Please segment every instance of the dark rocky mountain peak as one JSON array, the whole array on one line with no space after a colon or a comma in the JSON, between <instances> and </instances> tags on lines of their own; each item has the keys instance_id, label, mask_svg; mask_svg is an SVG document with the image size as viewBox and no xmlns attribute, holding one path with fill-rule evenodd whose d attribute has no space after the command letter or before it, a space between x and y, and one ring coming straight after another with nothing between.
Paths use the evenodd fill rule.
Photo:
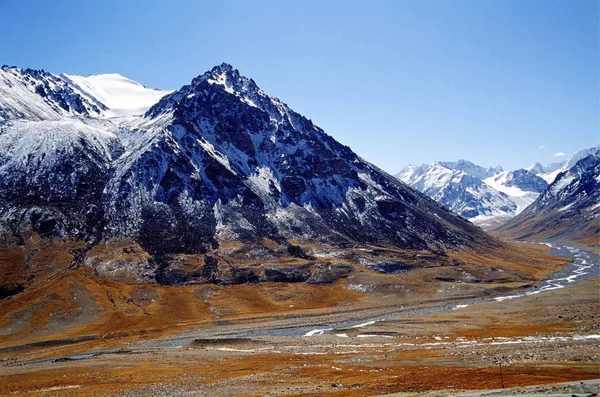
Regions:
<instances>
[{"instance_id":1,"label":"dark rocky mountain peak","mask_svg":"<svg viewBox=\"0 0 600 397\"><path fill-rule=\"evenodd\" d=\"M483 248L500 244L473 225L359 157L348 147L338 142L309 120L259 88L253 80L243 76L229 64L222 64L195 78L186 86L163 97L142 116L126 121L71 119L10 124L0 133L3 137L0 160L0 217L7 233L15 235L32 228L46 236L77 238L94 245L101 241L135 241L161 265L156 277L170 278L163 273L177 255L204 254L230 241L260 247L268 240L285 247L292 241L345 245L370 244L416 250L427 250L440 254L448 250ZM36 133L43 126L42 144L37 144Z\"/></svg>"}]
</instances>

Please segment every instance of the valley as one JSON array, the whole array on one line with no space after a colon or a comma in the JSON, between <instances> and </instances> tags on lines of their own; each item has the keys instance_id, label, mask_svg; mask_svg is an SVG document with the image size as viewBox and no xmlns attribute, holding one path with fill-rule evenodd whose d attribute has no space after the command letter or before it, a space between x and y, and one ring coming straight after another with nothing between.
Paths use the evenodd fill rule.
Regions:
<instances>
[{"instance_id":1,"label":"valley","mask_svg":"<svg viewBox=\"0 0 600 397\"><path fill-rule=\"evenodd\" d=\"M371 164L225 62L196 77L176 91L153 90L117 74L81 76L2 66L0 79L0 395L121 396L293 396L450 395L471 391L597 379L600 353L599 246L600 148L583 149L563 163L508 171L501 167L485 168L464 160L409 166L395 177ZM598 388L594 382L577 386L578 390Z\"/></svg>"},{"instance_id":2,"label":"valley","mask_svg":"<svg viewBox=\"0 0 600 397\"><path fill-rule=\"evenodd\" d=\"M343 285L309 287L305 284L262 285L271 291L260 292L261 287L244 285L227 287L193 286L167 287L179 297L174 303L163 302L170 312L193 299L211 304L210 313L202 314L202 306L196 302L197 317L177 318L181 322L168 326L166 314L148 313L158 321L143 326L142 317L129 311L120 315L134 320L112 335L90 334L94 327L83 327L66 342L54 345L24 343L21 348L7 348L7 339L2 344L2 379L11 395L30 394L95 395L341 395L357 396L396 393L407 395L445 395L461 391L499 387L497 360L503 360L504 380L508 387L596 378L600 336L598 332L599 309L597 256L578 248L555 246L554 253L561 252L582 264L597 263L581 272L581 266L562 267L566 259L555 259L552 265L540 266L536 277L565 280L563 288L547 288L535 281L516 298L507 284L485 283L483 290L461 283L438 282L435 294L415 283L411 296L375 289L365 293ZM527 252L552 260L539 247L526 245ZM116 330L119 326L114 317L101 323ZM225 306L233 301L234 312L219 311L216 305ZM406 274L384 277L403 277L400 284L407 285ZM56 335L54 340L65 340L66 334ZM36 340L31 334L23 342ZM82 338L85 334L95 336L87 340Z\"/></svg>"}]
</instances>

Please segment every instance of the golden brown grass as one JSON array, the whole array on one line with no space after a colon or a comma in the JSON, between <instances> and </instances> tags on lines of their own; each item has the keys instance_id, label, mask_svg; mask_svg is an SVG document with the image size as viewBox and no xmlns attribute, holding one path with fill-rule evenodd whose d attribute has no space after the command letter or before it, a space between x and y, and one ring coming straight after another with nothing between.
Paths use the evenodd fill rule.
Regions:
<instances>
[{"instance_id":1,"label":"golden brown grass","mask_svg":"<svg viewBox=\"0 0 600 397\"><path fill-rule=\"evenodd\" d=\"M19 331L0 336L0 347L33 342L49 339L56 339L86 335L96 335L99 339L123 335L144 334L148 332L164 334L178 331L191 324L197 327L208 327L219 321L326 308L358 301L363 294L344 288L340 285L324 286L305 284L272 284L216 286L210 285L170 286L124 284L96 277L91 270L83 268L76 271L71 271L37 289L24 292L3 303L0 318L0 327L6 327L20 318L25 322ZM90 295L84 307L78 305L84 295Z\"/></svg>"},{"instance_id":2,"label":"golden brown grass","mask_svg":"<svg viewBox=\"0 0 600 397\"><path fill-rule=\"evenodd\" d=\"M233 388L225 395L250 396L262 396L268 391L282 390L281 395L300 395L292 390L296 387L305 388L314 392L301 391L302 396L368 396L382 393L405 392L418 394L433 390L456 389L479 389L500 388L498 366L482 367L470 366L466 363L455 365L405 365L402 356L394 357L399 361L388 360L380 364L344 364L339 361L347 358L342 355L330 354L311 356L288 354L258 354L254 355L212 358L193 352L186 352L170 357L126 356L98 359L93 361L57 364L33 371L29 368L12 369L1 377L4 392L13 395L27 395L36 390L58 388L62 396L82 396L115 394L150 384L181 386L181 390L202 390L207 387L214 392L220 389L221 396L227 384L243 384L245 388ZM505 385L509 387L597 378L597 366L589 363L570 363L563 365L548 363L534 366L521 364L509 365L503 368ZM59 389L66 386L78 386L77 388ZM418 356L419 350L411 353ZM420 351L427 355L429 351Z\"/></svg>"},{"instance_id":3,"label":"golden brown grass","mask_svg":"<svg viewBox=\"0 0 600 397\"><path fill-rule=\"evenodd\" d=\"M366 348L362 353L343 353L332 348L322 350L325 354L302 355L286 353L235 354L196 350L151 351L146 353L107 355L87 360L19 367L0 367L1 393L32 394L37 390L60 389L46 392L77 396L115 394L153 384L174 386L184 390L206 390L206 396L218 391L229 395L257 396L276 390L284 395L323 396L360 396L399 392L417 395L433 390L499 388L498 368L491 362L484 364L466 361L460 357L438 349L389 350L383 355ZM173 287L125 284L97 278L91 269L84 268L74 272L69 272L36 290L27 291L3 303L0 324L5 325L26 307L38 307L28 320L38 329L50 327L55 320L49 319L51 312L79 312L74 295L84 297L86 291L99 309L78 322L76 316L67 317L73 327L51 336L56 337L91 334L105 335L153 331L152 337L162 336L189 327L209 327L218 322L252 317L261 322L264 317L318 310L333 310L355 306L365 302L367 295L343 288L339 283L333 286L319 286L303 284L267 284L230 286L198 285ZM553 334L557 332L583 332L599 322L598 280L590 280L575 286L511 301L473 306L450 312L392 319L378 324L368 331L392 331L404 336L402 340L435 341L434 336L443 335L473 339ZM559 361L555 362L517 362L504 367L505 384L509 387L597 378L598 363ZM544 250L538 247L523 246L517 255L522 259L523 251L532 257L512 265L509 258L460 253L459 259L473 266L486 260L521 271L531 266L538 277L561 261L545 266L539 254ZM82 347L74 345L36 352L38 358L82 352ZM116 345L135 340L135 336L128 339L102 339L81 344L86 349ZM18 336L18 342L41 340L46 336L25 333ZM1 346L10 346L18 335L4 335ZM79 386L61 390L64 386Z\"/></svg>"}]
</instances>

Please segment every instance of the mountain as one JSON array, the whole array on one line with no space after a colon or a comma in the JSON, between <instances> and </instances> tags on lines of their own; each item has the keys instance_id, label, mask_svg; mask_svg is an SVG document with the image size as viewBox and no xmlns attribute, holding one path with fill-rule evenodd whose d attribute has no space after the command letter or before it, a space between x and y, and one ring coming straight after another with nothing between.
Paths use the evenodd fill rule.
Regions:
<instances>
[{"instance_id":1,"label":"mountain","mask_svg":"<svg viewBox=\"0 0 600 397\"><path fill-rule=\"evenodd\" d=\"M441 187L453 170L457 174L461 172L481 180L495 175L503 171L502 167L488 168L482 167L465 160L452 161L437 161L430 164L423 164L419 166L410 164L394 176L410 185L417 185L417 190L422 191L428 188Z\"/></svg>"},{"instance_id":2,"label":"mountain","mask_svg":"<svg viewBox=\"0 0 600 397\"><path fill-rule=\"evenodd\" d=\"M475 170L476 175L486 176L493 172L474 165L465 167L469 162L462 160L458 162L435 162L428 165L414 166L409 166L395 176L402 181L430 197L445 207L481 226L493 225L502 220L508 219L517 209L517 205L505 194L490 187L481 180L469 174L463 170ZM463 164L459 169L450 168L456 164Z\"/></svg>"},{"instance_id":3,"label":"mountain","mask_svg":"<svg viewBox=\"0 0 600 397\"><path fill-rule=\"evenodd\" d=\"M532 173L524 169L519 169L514 171L504 171L495 176L490 177L490 181L494 181L499 186L503 186L509 188L514 188L529 192L540 193L546 190L547 184L543 179Z\"/></svg>"},{"instance_id":4,"label":"mountain","mask_svg":"<svg viewBox=\"0 0 600 397\"><path fill-rule=\"evenodd\" d=\"M506 171L501 167L485 168L464 160L453 162L436 162L419 166L410 165L395 176L399 179L432 198L450 210L468 219L475 224L488 229L497 226L511 218L526 208L546 187L547 182L526 170Z\"/></svg>"},{"instance_id":5,"label":"mountain","mask_svg":"<svg viewBox=\"0 0 600 397\"><path fill-rule=\"evenodd\" d=\"M41 70L23 69L14 67L2 66L0 70L0 121L14 119L41 120L54 120L67 116L97 116L107 109L105 105L81 91L76 87L61 77Z\"/></svg>"},{"instance_id":6,"label":"mountain","mask_svg":"<svg viewBox=\"0 0 600 397\"><path fill-rule=\"evenodd\" d=\"M1 66L0 71L0 121L13 119L42 120L54 120L66 117L108 117L141 115L163 96L171 92L148 89L140 84L118 74L95 75L86 77L75 75L57 75L42 70L22 69L15 67Z\"/></svg>"},{"instance_id":7,"label":"mountain","mask_svg":"<svg viewBox=\"0 0 600 397\"><path fill-rule=\"evenodd\" d=\"M439 162L444 166L448 168L453 170L462 171L469 175L473 176L475 178L482 180L486 178L491 177L503 171L503 167L499 166L492 168L485 168L468 161L462 159L454 162L445 161L447 162Z\"/></svg>"},{"instance_id":8,"label":"mountain","mask_svg":"<svg viewBox=\"0 0 600 397\"><path fill-rule=\"evenodd\" d=\"M570 169L559 173L555 180L527 209L498 229L502 235L518 239L556 239L598 243L598 236L600 236L600 150L596 148L588 151L589 155L577 161Z\"/></svg>"},{"instance_id":9,"label":"mountain","mask_svg":"<svg viewBox=\"0 0 600 397\"><path fill-rule=\"evenodd\" d=\"M142 115L161 98L173 91L168 91L149 89L138 83L119 74L111 74L93 75L85 77L76 75L63 74L61 77L76 86L81 90L98 100L108 108L104 113L105 116L125 116Z\"/></svg>"},{"instance_id":10,"label":"mountain","mask_svg":"<svg viewBox=\"0 0 600 397\"><path fill-rule=\"evenodd\" d=\"M600 150L600 146L595 146L597 147L585 148L578 151L565 161L552 163L546 166L543 166L539 163L535 163L528 167L527 170L540 177L548 183L551 183L555 180L559 173L567 171L573 167L580 160Z\"/></svg>"},{"instance_id":11,"label":"mountain","mask_svg":"<svg viewBox=\"0 0 600 397\"><path fill-rule=\"evenodd\" d=\"M543 173L546 172L546 168L541 164L538 162L537 162L526 168L526 170L534 174L534 175L538 175Z\"/></svg>"},{"instance_id":12,"label":"mountain","mask_svg":"<svg viewBox=\"0 0 600 397\"><path fill-rule=\"evenodd\" d=\"M562 171L565 164L565 162L557 162L544 166L537 162L526 168L526 170L537 176L541 177L543 179L548 183L552 183L558 174L558 173Z\"/></svg>"},{"instance_id":13,"label":"mountain","mask_svg":"<svg viewBox=\"0 0 600 397\"><path fill-rule=\"evenodd\" d=\"M71 239L87 242L83 260L100 271L116 271L112 255L124 242L135 242L144 253L135 273L167 283L178 283L182 267L190 267L185 255L204 255L231 242L254 247L266 257L282 246L291 257L309 258L293 241L335 244L374 244L413 250L428 250L441 255L446 250L497 246L497 242L466 221L362 159L284 103L262 91L253 80L240 75L232 66L224 63L193 79L191 83L172 93L150 90L119 75L81 77L4 67L0 114L4 117L0 127L0 223L5 239L21 241L32 231L45 238ZM214 273L212 258L205 257L206 272ZM134 115L157 100L142 116Z\"/></svg>"},{"instance_id":14,"label":"mountain","mask_svg":"<svg viewBox=\"0 0 600 397\"><path fill-rule=\"evenodd\" d=\"M530 205L538 196L542 192L546 189L547 185L546 181L540 177L524 169L519 169L514 171L503 171L496 175L484 180L487 185L509 196L516 206L513 216L518 214Z\"/></svg>"}]
</instances>

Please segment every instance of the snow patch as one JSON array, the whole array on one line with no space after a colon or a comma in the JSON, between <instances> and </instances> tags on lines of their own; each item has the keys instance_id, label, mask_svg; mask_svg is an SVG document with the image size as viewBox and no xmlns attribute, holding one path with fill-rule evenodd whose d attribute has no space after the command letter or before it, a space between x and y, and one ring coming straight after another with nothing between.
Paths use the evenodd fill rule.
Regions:
<instances>
[{"instance_id":1,"label":"snow patch","mask_svg":"<svg viewBox=\"0 0 600 397\"><path fill-rule=\"evenodd\" d=\"M455 305L453 309L454 310L455 310L468 307L470 305L464 304L458 304L460 305Z\"/></svg>"},{"instance_id":2,"label":"snow patch","mask_svg":"<svg viewBox=\"0 0 600 397\"><path fill-rule=\"evenodd\" d=\"M315 329L308 332L303 336L309 337L314 336L319 336L324 334L325 332L333 330L333 328L328 328L324 329Z\"/></svg>"},{"instance_id":3,"label":"snow patch","mask_svg":"<svg viewBox=\"0 0 600 397\"><path fill-rule=\"evenodd\" d=\"M350 328L361 328L367 326L372 325L376 323L376 321L372 320L374 321L370 321L353 326Z\"/></svg>"},{"instance_id":4,"label":"snow patch","mask_svg":"<svg viewBox=\"0 0 600 397\"><path fill-rule=\"evenodd\" d=\"M104 112L104 116L108 117L140 115L144 113L164 96L172 92L163 90L149 89L138 83L119 74L109 74L91 75L87 77L76 75L63 74L62 76L76 85L84 92L102 103L110 109Z\"/></svg>"}]
</instances>

